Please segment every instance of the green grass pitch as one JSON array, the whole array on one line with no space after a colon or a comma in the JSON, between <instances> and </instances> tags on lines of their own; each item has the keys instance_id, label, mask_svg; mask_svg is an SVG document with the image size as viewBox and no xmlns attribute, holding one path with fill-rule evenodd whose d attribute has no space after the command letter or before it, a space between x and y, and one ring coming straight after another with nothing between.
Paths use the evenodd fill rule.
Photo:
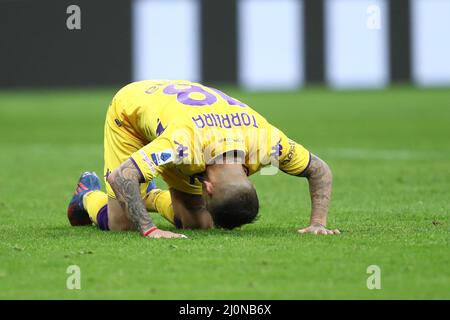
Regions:
<instances>
[{"instance_id":1,"label":"green grass pitch","mask_svg":"<svg viewBox=\"0 0 450 320\"><path fill-rule=\"evenodd\" d=\"M102 171L103 124L106 108L115 90L0 91L0 298L77 299L83 298L192 299L257 299L350 298L375 299L450 298L450 90L420 90L412 88L394 88L382 91L338 92L322 89L307 89L300 92L276 93L247 93L233 89L225 91L251 105L287 134L326 160L334 171L334 191L328 226L342 229L341 236L299 236L295 229L307 225L309 217L309 201L306 180L285 175L251 177L259 193L261 208L259 222L235 231L186 231L189 240L145 240L134 232L102 232L93 227L71 228L66 218L66 208L80 173L85 170ZM67 268L70 264L81 267L81 290L66 289ZM366 285L368 265L378 265L381 269L381 290L368 290ZM157 215L153 215L160 227L174 229Z\"/></svg>"}]
</instances>

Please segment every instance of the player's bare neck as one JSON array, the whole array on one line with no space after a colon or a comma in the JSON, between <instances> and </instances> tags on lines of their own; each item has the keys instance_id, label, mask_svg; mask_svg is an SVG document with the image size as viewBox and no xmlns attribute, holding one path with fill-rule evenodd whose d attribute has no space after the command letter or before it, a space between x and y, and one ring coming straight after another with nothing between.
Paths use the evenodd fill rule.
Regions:
<instances>
[{"instance_id":1,"label":"player's bare neck","mask_svg":"<svg viewBox=\"0 0 450 320\"><path fill-rule=\"evenodd\" d=\"M236 180L248 177L247 176L246 171L241 163L215 163L206 167L206 174L208 178L211 182L217 181L230 180Z\"/></svg>"}]
</instances>

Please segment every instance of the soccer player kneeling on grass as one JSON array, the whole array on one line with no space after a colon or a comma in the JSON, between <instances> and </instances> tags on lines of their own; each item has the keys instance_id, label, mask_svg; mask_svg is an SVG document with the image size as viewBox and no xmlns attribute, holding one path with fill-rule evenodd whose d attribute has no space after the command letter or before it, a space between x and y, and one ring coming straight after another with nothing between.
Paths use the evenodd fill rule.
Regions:
<instances>
[{"instance_id":1,"label":"soccer player kneeling on grass","mask_svg":"<svg viewBox=\"0 0 450 320\"><path fill-rule=\"evenodd\" d=\"M104 170L106 193L102 192L99 178L92 172L83 172L68 208L68 217L72 226L96 224L101 230L138 230L142 236L150 238L177 238L185 235L157 229L147 211L156 211L178 228L197 229L220 228L231 229L253 222L258 214L259 204L256 191L248 176L263 170L273 174L273 169L308 179L312 205L310 225L297 231L301 233L326 234L339 234L338 230L326 229L326 223L331 193L332 175L326 163L286 136L250 107L218 90L187 81L152 80L132 83L121 89L114 97L107 111L104 133ZM164 191L157 189L153 181L160 174L170 188Z\"/></svg>"}]
</instances>

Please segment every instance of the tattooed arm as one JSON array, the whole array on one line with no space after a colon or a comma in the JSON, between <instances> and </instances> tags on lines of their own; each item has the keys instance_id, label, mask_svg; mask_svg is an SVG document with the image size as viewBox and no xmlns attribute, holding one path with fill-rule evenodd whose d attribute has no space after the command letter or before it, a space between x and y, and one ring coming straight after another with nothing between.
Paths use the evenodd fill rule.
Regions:
<instances>
[{"instance_id":1,"label":"tattooed arm","mask_svg":"<svg viewBox=\"0 0 450 320\"><path fill-rule=\"evenodd\" d=\"M128 159L109 175L107 179L113 190L119 203L139 232L143 235L154 227L154 230L147 236L153 238L164 238L185 237L185 236L167 231L156 229L146 209L140 193L140 189L139 185L142 179L139 171L130 159Z\"/></svg>"},{"instance_id":2,"label":"tattooed arm","mask_svg":"<svg viewBox=\"0 0 450 320\"><path fill-rule=\"evenodd\" d=\"M328 165L322 160L311 153L311 161L308 168L303 172L301 176L308 178L311 201L311 213L310 226L299 230L299 233L330 234L339 234L339 230L330 230L326 229L327 218L330 200L331 200L332 182L332 174Z\"/></svg>"}]
</instances>

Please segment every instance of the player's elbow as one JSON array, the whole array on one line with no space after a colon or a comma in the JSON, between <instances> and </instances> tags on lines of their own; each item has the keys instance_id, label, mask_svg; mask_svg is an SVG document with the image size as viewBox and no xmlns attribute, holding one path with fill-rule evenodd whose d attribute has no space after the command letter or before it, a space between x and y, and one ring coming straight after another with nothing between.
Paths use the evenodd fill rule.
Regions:
<instances>
[{"instance_id":1,"label":"player's elbow","mask_svg":"<svg viewBox=\"0 0 450 320\"><path fill-rule=\"evenodd\" d=\"M323 180L331 182L332 180L332 172L330 167L325 161L321 160L320 161L320 168L321 169L317 170L318 178L322 179Z\"/></svg>"},{"instance_id":2,"label":"player's elbow","mask_svg":"<svg viewBox=\"0 0 450 320\"><path fill-rule=\"evenodd\" d=\"M305 176L310 180L321 181L325 181L331 183L332 181L332 172L330 167L326 162L319 158L313 155L313 159L311 164L307 171Z\"/></svg>"},{"instance_id":3,"label":"player's elbow","mask_svg":"<svg viewBox=\"0 0 450 320\"><path fill-rule=\"evenodd\" d=\"M121 184L125 182L135 183L138 184L143 181L143 177L139 170L130 160L127 160L117 168L110 173L106 178L107 182L114 188L114 185Z\"/></svg>"},{"instance_id":4,"label":"player's elbow","mask_svg":"<svg viewBox=\"0 0 450 320\"><path fill-rule=\"evenodd\" d=\"M321 170L320 170L317 178L323 186L326 186L331 187L333 181L333 177L331 169L328 164L324 161L322 159L322 166Z\"/></svg>"},{"instance_id":5,"label":"player's elbow","mask_svg":"<svg viewBox=\"0 0 450 320\"><path fill-rule=\"evenodd\" d=\"M117 170L115 170L111 172L106 176L106 180L111 186L114 185L115 181L117 180L117 176L118 176Z\"/></svg>"},{"instance_id":6,"label":"player's elbow","mask_svg":"<svg viewBox=\"0 0 450 320\"><path fill-rule=\"evenodd\" d=\"M121 167L119 167L111 172L111 173L107 175L106 180L113 188L118 182L122 180L121 177L124 177L124 175L121 169Z\"/></svg>"},{"instance_id":7,"label":"player's elbow","mask_svg":"<svg viewBox=\"0 0 450 320\"><path fill-rule=\"evenodd\" d=\"M333 176L332 171L330 167L326 162L322 160L323 165L323 169L324 173L328 178L329 180L333 180L332 179Z\"/></svg>"}]
</instances>

